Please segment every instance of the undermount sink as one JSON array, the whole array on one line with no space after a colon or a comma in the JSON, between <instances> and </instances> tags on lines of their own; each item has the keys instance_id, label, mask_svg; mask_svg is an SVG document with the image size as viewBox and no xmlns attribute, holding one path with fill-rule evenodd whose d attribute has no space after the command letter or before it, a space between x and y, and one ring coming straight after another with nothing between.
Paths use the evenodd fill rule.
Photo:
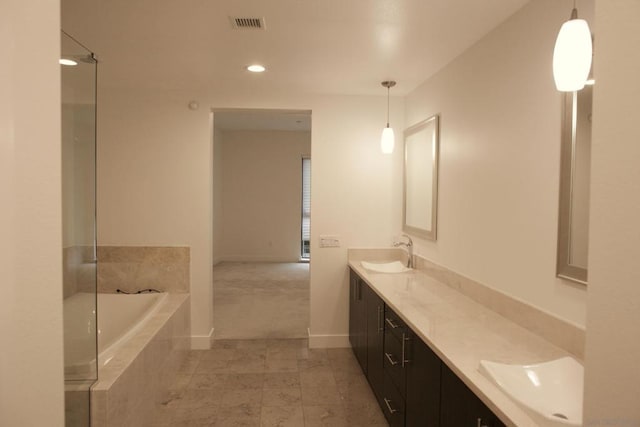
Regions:
<instances>
[{"instance_id":1,"label":"undermount sink","mask_svg":"<svg viewBox=\"0 0 640 427\"><path fill-rule=\"evenodd\" d=\"M528 410L535 416L545 418L544 425L565 426L582 426L583 388L584 367L570 356L538 364L524 365L511 365L492 362L484 360L480 362L479 371L499 386L509 396Z\"/></svg>"},{"instance_id":2,"label":"undermount sink","mask_svg":"<svg viewBox=\"0 0 640 427\"><path fill-rule=\"evenodd\" d=\"M399 273L408 272L412 270L399 261L388 262L382 263L374 263L365 261L361 261L361 265L367 270L372 272L383 273Z\"/></svg>"}]
</instances>

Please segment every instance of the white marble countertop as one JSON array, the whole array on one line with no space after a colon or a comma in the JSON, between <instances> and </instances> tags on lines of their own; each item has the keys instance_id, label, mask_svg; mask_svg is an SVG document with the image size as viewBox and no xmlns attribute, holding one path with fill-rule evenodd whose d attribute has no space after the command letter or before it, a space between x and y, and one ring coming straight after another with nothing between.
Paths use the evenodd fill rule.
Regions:
<instances>
[{"instance_id":1,"label":"white marble countertop","mask_svg":"<svg viewBox=\"0 0 640 427\"><path fill-rule=\"evenodd\" d=\"M546 361L570 355L568 353L531 332L472 300L455 290L418 270L405 273L388 274L370 272L362 267L359 260L351 259L349 265L411 328L474 393L507 425L522 427L546 425L535 420L520 406L478 371L479 362L484 359L503 363L528 364Z\"/></svg>"}]
</instances>

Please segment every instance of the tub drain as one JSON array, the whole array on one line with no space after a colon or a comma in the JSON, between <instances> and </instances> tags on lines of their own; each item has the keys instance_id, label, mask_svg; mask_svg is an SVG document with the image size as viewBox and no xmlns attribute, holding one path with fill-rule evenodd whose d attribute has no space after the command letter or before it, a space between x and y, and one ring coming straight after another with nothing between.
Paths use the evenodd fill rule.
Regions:
<instances>
[{"instance_id":1,"label":"tub drain","mask_svg":"<svg viewBox=\"0 0 640 427\"><path fill-rule=\"evenodd\" d=\"M559 413L553 413L552 416L556 417L561 419L568 420L568 417L566 415Z\"/></svg>"}]
</instances>

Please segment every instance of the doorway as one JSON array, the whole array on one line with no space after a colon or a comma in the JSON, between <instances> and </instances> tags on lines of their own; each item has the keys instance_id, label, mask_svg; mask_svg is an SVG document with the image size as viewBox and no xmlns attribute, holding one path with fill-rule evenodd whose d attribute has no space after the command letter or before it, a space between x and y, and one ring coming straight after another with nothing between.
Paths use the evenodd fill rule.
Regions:
<instances>
[{"instance_id":1,"label":"doorway","mask_svg":"<svg viewBox=\"0 0 640 427\"><path fill-rule=\"evenodd\" d=\"M213 111L213 254L214 338L223 339L306 338L309 321L309 254L310 206L311 112L296 110L252 110L226 109Z\"/></svg>"}]
</instances>

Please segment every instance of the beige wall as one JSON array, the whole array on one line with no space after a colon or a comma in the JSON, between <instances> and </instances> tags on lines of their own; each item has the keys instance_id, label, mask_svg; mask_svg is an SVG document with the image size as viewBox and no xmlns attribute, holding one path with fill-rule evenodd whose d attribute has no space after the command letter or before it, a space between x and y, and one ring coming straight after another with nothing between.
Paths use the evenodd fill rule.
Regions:
<instances>
[{"instance_id":1,"label":"beige wall","mask_svg":"<svg viewBox=\"0 0 640 427\"><path fill-rule=\"evenodd\" d=\"M405 126L409 126L436 113L441 115L441 139L438 226L438 242L416 239L416 252L455 271L578 325L584 326L586 314L586 288L556 278L556 259L560 150L561 94L555 90L551 69L553 47L559 27L571 11L570 1L536 0L528 4L407 97ZM590 16L589 2L580 2L580 16Z\"/></svg>"},{"instance_id":2,"label":"beige wall","mask_svg":"<svg viewBox=\"0 0 640 427\"><path fill-rule=\"evenodd\" d=\"M596 14L598 29L596 36L594 114L592 153L592 168L588 312L585 370L585 426L640 426L640 408L638 394L640 379L638 364L640 357L640 271L637 264L640 257L640 170L638 163L640 156L640 130L638 123L640 88L640 55L631 47L640 45L640 4L637 0L597 1Z\"/></svg>"},{"instance_id":3,"label":"beige wall","mask_svg":"<svg viewBox=\"0 0 640 427\"><path fill-rule=\"evenodd\" d=\"M212 293L211 284L212 234L212 142L210 114L205 108L195 111L188 109L188 99L168 93L159 93L154 91L138 92L110 88L106 90L99 81L97 194L98 244L102 246L187 246L191 248L191 321L195 347L207 347L212 326ZM108 75L103 78L108 83Z\"/></svg>"},{"instance_id":4,"label":"beige wall","mask_svg":"<svg viewBox=\"0 0 640 427\"><path fill-rule=\"evenodd\" d=\"M221 259L233 261L297 262L300 256L302 171L301 160L303 156L309 156L311 151L311 132L272 131L223 131L222 209L223 213Z\"/></svg>"},{"instance_id":5,"label":"beige wall","mask_svg":"<svg viewBox=\"0 0 640 427\"><path fill-rule=\"evenodd\" d=\"M0 69L0 268L2 294L0 301L0 335L3 339L0 354L0 426L47 426L58 427L64 425L63 383L61 179L60 72L58 62L60 47L59 1L9 0L0 5L0 54L4 61Z\"/></svg>"}]
</instances>

